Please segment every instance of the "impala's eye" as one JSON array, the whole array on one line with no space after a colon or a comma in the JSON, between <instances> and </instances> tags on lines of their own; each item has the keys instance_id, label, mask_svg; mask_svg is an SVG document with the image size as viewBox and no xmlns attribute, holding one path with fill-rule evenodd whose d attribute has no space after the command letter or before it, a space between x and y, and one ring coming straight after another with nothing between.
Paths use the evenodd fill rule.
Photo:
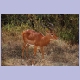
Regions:
<instances>
[{"instance_id":1,"label":"impala's eye","mask_svg":"<svg viewBox=\"0 0 80 80\"><path fill-rule=\"evenodd\" d=\"M53 34L54 33L50 34L53 35Z\"/></svg>"}]
</instances>

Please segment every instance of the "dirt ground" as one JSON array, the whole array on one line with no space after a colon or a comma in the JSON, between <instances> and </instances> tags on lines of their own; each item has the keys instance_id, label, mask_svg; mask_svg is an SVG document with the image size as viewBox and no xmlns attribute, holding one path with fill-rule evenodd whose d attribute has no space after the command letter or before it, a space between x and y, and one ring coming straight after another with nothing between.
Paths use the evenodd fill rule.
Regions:
<instances>
[{"instance_id":1,"label":"dirt ground","mask_svg":"<svg viewBox=\"0 0 80 80\"><path fill-rule=\"evenodd\" d=\"M24 57L25 55L24 59L21 58L22 48L23 41L22 40L21 34L14 33L10 33L4 32L6 33L2 33L2 40L1 38L2 42L1 40L2 46L1 61L1 65L4 66L79 66L79 46L78 44L74 45L73 46L60 39L55 41L51 41L49 45L48 43L48 46L44 47L44 59L42 59L41 55L42 57L42 55L39 50L39 48L35 57L33 55L33 48L34 47L30 46L28 52L28 57L26 57L26 50L24 53Z\"/></svg>"}]
</instances>

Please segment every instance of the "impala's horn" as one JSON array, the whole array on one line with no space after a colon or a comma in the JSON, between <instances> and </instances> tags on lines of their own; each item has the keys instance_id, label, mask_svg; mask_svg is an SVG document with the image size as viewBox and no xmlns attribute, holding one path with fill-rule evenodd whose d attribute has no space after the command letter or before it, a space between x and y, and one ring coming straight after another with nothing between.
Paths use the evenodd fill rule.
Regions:
<instances>
[{"instance_id":1,"label":"impala's horn","mask_svg":"<svg viewBox=\"0 0 80 80\"><path fill-rule=\"evenodd\" d=\"M47 27L50 31L51 34L53 31L54 25L52 23L48 23L48 27Z\"/></svg>"},{"instance_id":2,"label":"impala's horn","mask_svg":"<svg viewBox=\"0 0 80 80\"><path fill-rule=\"evenodd\" d=\"M51 29L53 28L48 27L48 29L50 32L51 34L53 30Z\"/></svg>"}]
</instances>

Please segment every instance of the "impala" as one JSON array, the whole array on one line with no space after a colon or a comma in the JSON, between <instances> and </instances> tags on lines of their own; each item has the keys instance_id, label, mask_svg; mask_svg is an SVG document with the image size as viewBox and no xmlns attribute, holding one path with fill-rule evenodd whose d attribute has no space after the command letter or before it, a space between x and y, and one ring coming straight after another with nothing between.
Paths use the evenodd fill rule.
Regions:
<instances>
[{"instance_id":1,"label":"impala","mask_svg":"<svg viewBox=\"0 0 80 80\"><path fill-rule=\"evenodd\" d=\"M45 36L41 33L39 32L37 32L33 30L28 29L28 30L23 31L22 34L23 40L24 42L22 52L22 59L24 56L24 51L26 47L28 50L29 45L34 45L34 55L36 55L37 49L38 45L39 46L42 54L42 58L44 58L44 54L43 47L48 45L51 39L57 39L57 36L53 33L47 32Z\"/></svg>"}]
</instances>

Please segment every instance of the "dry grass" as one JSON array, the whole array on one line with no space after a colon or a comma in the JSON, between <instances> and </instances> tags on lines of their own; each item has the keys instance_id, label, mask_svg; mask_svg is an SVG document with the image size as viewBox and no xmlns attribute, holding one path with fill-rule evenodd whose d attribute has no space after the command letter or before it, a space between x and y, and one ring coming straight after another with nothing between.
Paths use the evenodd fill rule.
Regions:
<instances>
[{"instance_id":1,"label":"dry grass","mask_svg":"<svg viewBox=\"0 0 80 80\"><path fill-rule=\"evenodd\" d=\"M62 40L53 41L46 47L44 47L44 53L45 51L44 59L41 58L41 54L38 49L37 54L34 58L33 55L33 47L30 47L28 53L28 59L26 56L26 52L23 54L25 55L24 59L21 59L22 47L22 40L21 33L17 33L13 32L12 33L4 32L2 30L2 48L1 61L1 65L4 66L31 66L32 64L32 63L36 66L79 66L79 45L76 45L72 46L69 44L68 44Z\"/></svg>"}]
</instances>

